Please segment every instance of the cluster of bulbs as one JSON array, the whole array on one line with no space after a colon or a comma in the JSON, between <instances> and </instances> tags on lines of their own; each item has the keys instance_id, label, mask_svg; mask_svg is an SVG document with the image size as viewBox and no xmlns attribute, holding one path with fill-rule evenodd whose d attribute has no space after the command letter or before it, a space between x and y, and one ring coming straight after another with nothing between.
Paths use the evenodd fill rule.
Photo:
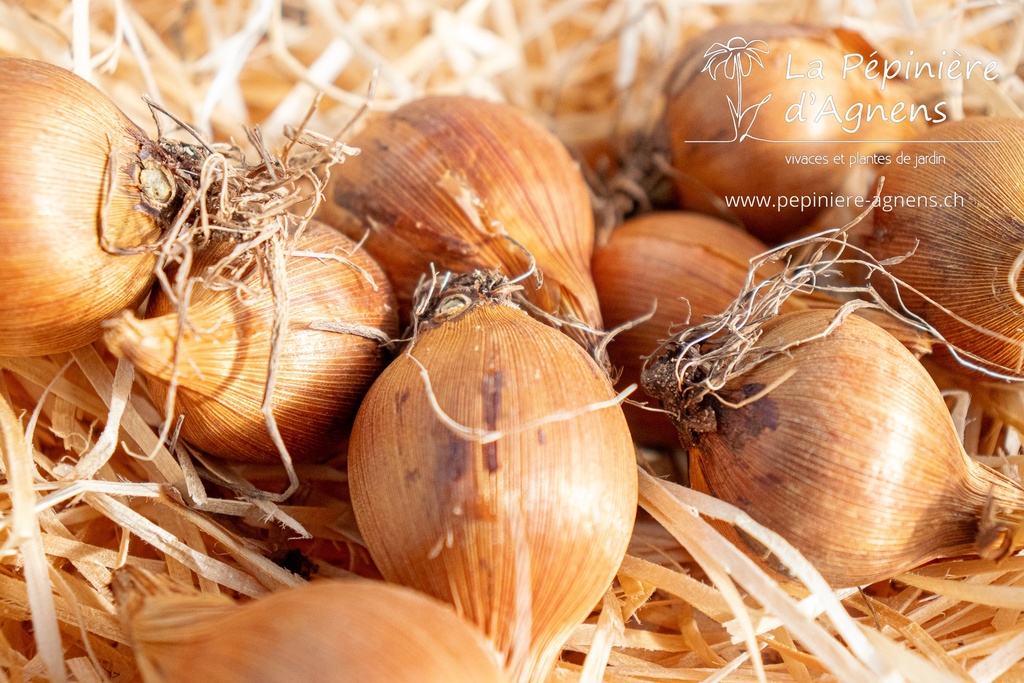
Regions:
<instances>
[{"instance_id":1,"label":"cluster of bulbs","mask_svg":"<svg viewBox=\"0 0 1024 683\"><path fill-rule=\"evenodd\" d=\"M376 117L351 141L362 153L333 168L324 208L295 238L287 269L288 330L271 405L284 442L296 460L323 460L347 450L350 491L359 528L382 576L454 606L478 634L423 597L367 583L295 591L296 606L379 616L379 631L401 628L410 651L429 643L441 680L545 681L569 635L589 614L615 576L631 536L638 499L634 441L688 448L692 484L738 506L794 544L837 588L881 580L934 558L974 553L997 558L1018 547L1012 522L1024 508L1024 489L965 455L939 391L913 354L885 329L856 315L836 324L833 307L795 296L762 325L751 354L784 347L697 401L676 369L683 358L672 327L722 312L745 284L751 258L814 219L804 212L733 211L750 232L717 218L678 210L628 219L597 248L589 189L562 143L514 107L459 97L432 97ZM234 271L231 282L200 279L191 295L186 322L171 291L158 285L153 244L181 221L181 208L197 190L173 148L150 140L98 91L62 69L30 60L0 59L6 94L0 106L0 152L16 160L0 176L0 355L54 354L100 340L144 374L158 402L175 382L182 440L221 458L269 462L279 457L261 412L276 311L281 304L254 263ZM1022 270L1024 125L1019 120L984 118L930 128L877 120L847 152L878 156L910 136L951 161L912 171L889 162L882 192L897 195L954 187L970 201L944 211L898 210L873 215L860 243L880 260L913 254L890 268L907 289L891 292L981 366L1022 378L1019 276ZM866 44L851 32L804 27L724 27L698 38L669 81L664 121L680 197L718 200L739 192L828 194L844 184L846 169L779 169L779 160L799 145L779 144L767 93L784 103L780 66L793 52L837 63ZM199 654L230 633L231 649L279 640L266 624L281 619L299 629L305 617L281 594L243 608L226 604L208 608L211 638L181 643L160 642L158 600L129 617L152 680L184 680L173 662L215 661ZM747 102L765 101L757 134L730 144L705 144L733 125L735 83L709 73L706 48L744 33L773 45L742 90ZM656 314L613 340L608 348L625 384L640 382L663 411L628 410L587 343L602 331L643 316L657 300ZM857 102L901 96L895 82L884 92L867 77L813 86L844 90L818 94ZM234 252L227 237L197 247L192 272L219 272ZM363 672L361 680L426 680L423 667ZM217 680L247 680L242 664L221 670ZM356 623L296 639L306 647ZM399 321L412 317L413 331L398 350ZM956 141L992 138L999 146L958 145ZM780 270L770 263L753 276L766 279ZM835 130L806 129L804 137L837 135Z\"/></svg>"}]
</instances>

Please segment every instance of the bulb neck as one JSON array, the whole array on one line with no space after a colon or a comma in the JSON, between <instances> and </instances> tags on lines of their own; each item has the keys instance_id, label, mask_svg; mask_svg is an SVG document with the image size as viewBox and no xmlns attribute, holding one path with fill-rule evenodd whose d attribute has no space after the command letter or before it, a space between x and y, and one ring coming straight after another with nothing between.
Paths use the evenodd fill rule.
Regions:
<instances>
[{"instance_id":1,"label":"bulb neck","mask_svg":"<svg viewBox=\"0 0 1024 683\"><path fill-rule=\"evenodd\" d=\"M977 553L981 558L998 562L1024 547L1024 489L1008 478L992 469L970 461L972 488L981 507L975 544Z\"/></svg>"},{"instance_id":2,"label":"bulb neck","mask_svg":"<svg viewBox=\"0 0 1024 683\"><path fill-rule=\"evenodd\" d=\"M686 364L684 357L684 348L675 342L670 342L663 347L662 352L647 363L641 374L641 385L648 394L658 400L679 433L680 442L685 449L698 445L702 435L717 430L717 400L701 387L700 382L710 371L701 364ZM691 354L695 359L698 352L691 346ZM680 370L685 364L686 370Z\"/></svg>"},{"instance_id":3,"label":"bulb neck","mask_svg":"<svg viewBox=\"0 0 1024 683\"><path fill-rule=\"evenodd\" d=\"M414 324L417 328L422 325L437 325L457 320L474 308L481 305L503 305L519 308L514 299L516 294L521 291L522 287L496 271L478 270L468 274L456 275L450 273L436 274L431 278L421 280L414 295Z\"/></svg>"},{"instance_id":4,"label":"bulb neck","mask_svg":"<svg viewBox=\"0 0 1024 683\"><path fill-rule=\"evenodd\" d=\"M163 231L169 228L178 217L184 203L184 198L198 187L202 166L206 156L205 151L185 143L164 139L154 142L146 139L143 143L134 177L139 190L140 202L139 208L152 216Z\"/></svg>"}]
</instances>

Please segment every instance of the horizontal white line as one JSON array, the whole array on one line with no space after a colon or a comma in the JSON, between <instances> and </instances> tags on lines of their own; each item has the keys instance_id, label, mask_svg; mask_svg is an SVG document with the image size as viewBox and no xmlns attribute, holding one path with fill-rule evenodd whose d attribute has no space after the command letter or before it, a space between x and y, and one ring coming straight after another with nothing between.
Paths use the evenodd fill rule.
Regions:
<instances>
[{"instance_id":1,"label":"horizontal white line","mask_svg":"<svg viewBox=\"0 0 1024 683\"><path fill-rule=\"evenodd\" d=\"M770 140L751 137L747 139L764 142L783 143L799 143L803 144L820 143L857 143L920 144L993 144L1000 143L1000 140L864 140L860 139L840 140ZM743 141L731 140L686 140L685 143L716 144L725 144Z\"/></svg>"}]
</instances>

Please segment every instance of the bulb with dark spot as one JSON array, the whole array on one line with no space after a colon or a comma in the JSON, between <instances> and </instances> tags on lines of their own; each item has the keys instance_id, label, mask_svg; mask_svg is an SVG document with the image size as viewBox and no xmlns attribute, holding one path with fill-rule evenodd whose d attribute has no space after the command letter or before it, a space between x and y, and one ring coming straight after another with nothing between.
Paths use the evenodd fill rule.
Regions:
<instances>
[{"instance_id":1,"label":"bulb with dark spot","mask_svg":"<svg viewBox=\"0 0 1024 683\"><path fill-rule=\"evenodd\" d=\"M494 273L476 273L452 279L439 287L423 286L415 337L372 386L357 415L349 448L349 482L357 523L376 564L387 580L408 585L451 603L485 632L504 656L514 682L545 681L566 638L600 600L613 579L631 535L637 497L636 459L624 416L608 378L580 346L556 330L533 319L514 303L519 287ZM529 642L517 642L515 634L524 598L532 608Z\"/></svg>"}]
</instances>

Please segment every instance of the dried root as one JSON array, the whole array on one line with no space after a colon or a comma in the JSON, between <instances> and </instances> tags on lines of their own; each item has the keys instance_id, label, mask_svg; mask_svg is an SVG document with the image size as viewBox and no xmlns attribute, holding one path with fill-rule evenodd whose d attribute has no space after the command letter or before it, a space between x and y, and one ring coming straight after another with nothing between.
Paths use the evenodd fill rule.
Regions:
<instances>
[{"instance_id":1,"label":"dried root","mask_svg":"<svg viewBox=\"0 0 1024 683\"><path fill-rule=\"evenodd\" d=\"M266 148L259 128L247 128L246 134L258 157L250 162L235 144L207 143L197 131L152 102L147 102L153 111L163 113L194 137L195 143L176 142L161 135L159 146L173 161L168 167L174 178L176 217L158 241L137 249L157 254L156 273L159 285L173 303L179 317L171 380L163 409L165 418L159 434L160 443L166 442L173 427L178 376L185 333L193 330L187 314L195 286L236 291L241 298L254 295L243 283L243 277L256 269L262 286L268 287L274 303L271 351L262 406L268 432L276 446L290 484L279 494L246 492L246 496L279 502L294 494L299 484L290 454L280 434L271 405L289 318L287 267L291 257L346 259L342 255L297 253L295 245L322 202L330 167L359 151L336 140L304 129L316 105L315 101L301 126L285 131L289 141L279 155ZM195 251L213 243L231 245L222 258L202 273L192 273Z\"/></svg>"}]
</instances>

